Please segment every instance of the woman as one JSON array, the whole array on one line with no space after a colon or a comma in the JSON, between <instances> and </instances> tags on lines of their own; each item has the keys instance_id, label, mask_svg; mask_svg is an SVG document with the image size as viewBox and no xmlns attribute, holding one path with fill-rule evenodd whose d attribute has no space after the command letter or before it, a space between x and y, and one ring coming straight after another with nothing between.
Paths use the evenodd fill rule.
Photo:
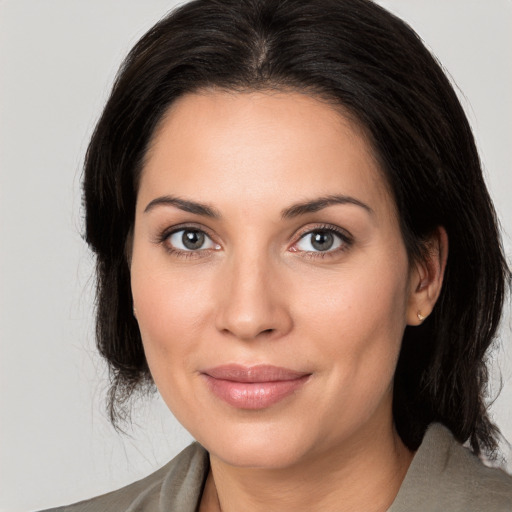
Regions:
<instances>
[{"instance_id":1,"label":"woman","mask_svg":"<svg viewBox=\"0 0 512 512\"><path fill-rule=\"evenodd\" d=\"M124 65L90 143L85 170L86 235L98 261L98 347L112 368L111 414L115 421L119 405L138 387L155 383L170 410L198 441L156 473L119 491L66 508L70 510L178 510L182 511L281 510L393 510L511 510L512 480L505 473L486 468L460 444L468 441L474 454L493 455L498 433L487 414L483 399L486 377L484 357L498 326L509 272L501 250L494 211L486 190L469 124L446 77L410 27L367 0L284 1L199 0L187 4L157 24L133 49Z\"/></svg>"}]
</instances>

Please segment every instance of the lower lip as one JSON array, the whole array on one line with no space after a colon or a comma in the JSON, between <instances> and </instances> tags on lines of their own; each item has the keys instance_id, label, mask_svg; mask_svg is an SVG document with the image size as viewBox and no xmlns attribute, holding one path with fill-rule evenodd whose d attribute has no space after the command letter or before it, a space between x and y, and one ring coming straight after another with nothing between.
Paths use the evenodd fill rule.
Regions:
<instances>
[{"instance_id":1,"label":"lower lip","mask_svg":"<svg viewBox=\"0 0 512 512\"><path fill-rule=\"evenodd\" d=\"M296 379L290 380L263 382L240 382L217 379L205 374L204 374L208 387L214 395L236 408L243 409L255 410L267 408L281 401L295 392L308 380L309 374Z\"/></svg>"}]
</instances>

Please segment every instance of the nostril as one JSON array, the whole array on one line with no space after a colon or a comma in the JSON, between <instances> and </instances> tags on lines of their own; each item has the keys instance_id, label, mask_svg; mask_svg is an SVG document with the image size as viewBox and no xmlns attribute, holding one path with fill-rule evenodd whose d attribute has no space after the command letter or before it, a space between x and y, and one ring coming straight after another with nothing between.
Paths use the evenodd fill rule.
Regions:
<instances>
[{"instance_id":1,"label":"nostril","mask_svg":"<svg viewBox=\"0 0 512 512\"><path fill-rule=\"evenodd\" d=\"M260 331L254 336L247 336L248 338L252 338L262 336L269 336L274 333L277 329L271 328ZM224 328L226 329L222 329L222 333L225 334L233 334L233 333L230 329ZM236 335L239 337L245 337L240 333Z\"/></svg>"}]
</instances>

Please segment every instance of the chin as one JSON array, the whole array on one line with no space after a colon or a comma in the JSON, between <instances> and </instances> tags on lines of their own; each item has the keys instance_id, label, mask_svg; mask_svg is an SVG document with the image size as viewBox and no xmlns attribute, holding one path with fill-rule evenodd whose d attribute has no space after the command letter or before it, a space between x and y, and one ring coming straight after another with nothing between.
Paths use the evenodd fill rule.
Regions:
<instances>
[{"instance_id":1,"label":"chin","mask_svg":"<svg viewBox=\"0 0 512 512\"><path fill-rule=\"evenodd\" d=\"M282 469L290 467L298 463L301 458L300 448L297 446L284 445L268 440L263 440L259 442L253 439L247 442L241 440L238 442L216 443L209 452L214 456L226 463L232 466L243 468L277 469Z\"/></svg>"},{"instance_id":2,"label":"chin","mask_svg":"<svg viewBox=\"0 0 512 512\"><path fill-rule=\"evenodd\" d=\"M292 466L300 461L305 455L311 442L307 435L296 428L280 428L277 422L261 423L255 422L228 426L220 430L211 430L203 436L198 432L195 437L208 451L211 455L230 465L238 467L274 469L281 469Z\"/></svg>"}]
</instances>

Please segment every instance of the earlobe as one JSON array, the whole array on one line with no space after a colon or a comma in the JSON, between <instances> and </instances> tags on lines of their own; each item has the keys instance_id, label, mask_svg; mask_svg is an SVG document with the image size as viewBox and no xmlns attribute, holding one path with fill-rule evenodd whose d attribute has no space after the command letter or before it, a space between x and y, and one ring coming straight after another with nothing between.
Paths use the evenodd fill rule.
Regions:
<instances>
[{"instance_id":1,"label":"earlobe","mask_svg":"<svg viewBox=\"0 0 512 512\"><path fill-rule=\"evenodd\" d=\"M448 237L446 231L443 227L439 226L434 231L425 244L425 249L424 254L419 261L415 262L411 277L411 288L407 316L407 321L408 325L420 325L430 315L441 292L448 254Z\"/></svg>"}]
</instances>

